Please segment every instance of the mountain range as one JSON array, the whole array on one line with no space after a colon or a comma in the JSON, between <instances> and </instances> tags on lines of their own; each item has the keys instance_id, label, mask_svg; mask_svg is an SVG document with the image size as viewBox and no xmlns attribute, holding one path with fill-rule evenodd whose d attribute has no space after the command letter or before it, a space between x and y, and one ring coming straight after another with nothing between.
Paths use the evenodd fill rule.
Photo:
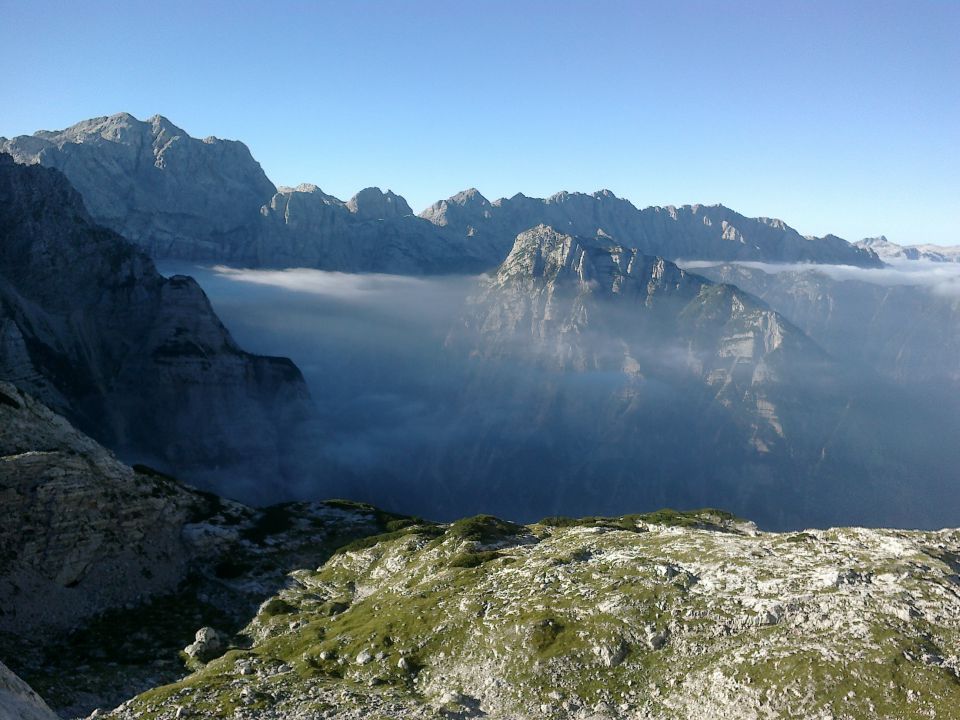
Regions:
<instances>
[{"instance_id":1,"label":"mountain range","mask_svg":"<svg viewBox=\"0 0 960 720\"><path fill-rule=\"evenodd\" d=\"M82 195L93 218L142 246L154 257L225 262L260 267L298 266L356 272L443 273L475 272L495 268L505 258L517 234L541 223L574 235L591 236L601 231L647 254L674 260L680 258L836 263L875 268L882 263L870 248L854 246L832 235L821 238L804 237L778 219L750 219L722 206L651 207L641 210L607 190L591 194L562 192L543 200L520 195L490 202L472 188L439 202L416 217L402 197L370 187L344 203L311 185L276 189L242 143L214 138L194 139L159 114L143 122L123 113L84 121L61 131L0 139L0 150L27 164L40 164L61 170Z\"/></svg>"}]
</instances>

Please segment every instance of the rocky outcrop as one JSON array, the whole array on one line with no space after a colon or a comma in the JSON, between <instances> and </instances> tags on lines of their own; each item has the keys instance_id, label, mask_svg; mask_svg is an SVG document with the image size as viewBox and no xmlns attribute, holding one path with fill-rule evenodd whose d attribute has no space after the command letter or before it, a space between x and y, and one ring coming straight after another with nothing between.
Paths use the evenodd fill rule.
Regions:
<instances>
[{"instance_id":1,"label":"rocky outcrop","mask_svg":"<svg viewBox=\"0 0 960 720\"><path fill-rule=\"evenodd\" d=\"M253 648L229 653L183 681L130 700L108 716L124 720L168 720L241 707L261 718L304 718L331 711L339 718L433 718L440 714L457 717L582 719L659 718L682 720L771 717L844 718L878 717L951 718L960 700L960 598L956 592L960 539L958 530L926 532L850 528L769 534L717 510L687 513L666 512L581 520L552 517L526 527L478 516L441 527L424 523L337 554L319 569L304 568L275 600L286 609L282 616L262 611L244 630Z\"/></svg>"},{"instance_id":2,"label":"rocky outcrop","mask_svg":"<svg viewBox=\"0 0 960 720\"><path fill-rule=\"evenodd\" d=\"M356 216L360 219L369 220L376 220L393 219L414 214L412 210L407 203L405 199L388 190L385 194L378 188L373 187L362 190L346 203L346 207Z\"/></svg>"},{"instance_id":3,"label":"rocky outcrop","mask_svg":"<svg viewBox=\"0 0 960 720\"><path fill-rule=\"evenodd\" d=\"M626 247L636 248L645 254L670 259L706 259L830 263L875 267L883 264L870 248L854 246L832 234L822 238L804 237L780 220L767 218L747 218L721 205L694 205L638 208L607 190L590 194L561 192L545 199L531 198L520 194L489 203L475 188L439 202L422 212L420 216L461 237L468 237L497 262L507 254L517 234L538 224L544 224L571 235L592 237L600 231Z\"/></svg>"},{"instance_id":4,"label":"rocky outcrop","mask_svg":"<svg viewBox=\"0 0 960 720\"><path fill-rule=\"evenodd\" d=\"M309 398L299 370L287 359L256 356L242 351L221 324L200 287L189 276L162 277L142 251L112 231L93 223L79 196L57 170L16 164L7 154L0 156L0 375L67 416L86 432L119 452L200 479L200 473L236 471L235 494L256 498L256 484L283 476L286 445L310 410Z\"/></svg>"},{"instance_id":5,"label":"rocky outcrop","mask_svg":"<svg viewBox=\"0 0 960 720\"><path fill-rule=\"evenodd\" d=\"M38 636L74 628L82 620L112 607L121 607L176 588L185 577L189 562L198 551L185 541L184 526L211 516L221 508L217 499L186 488L170 478L146 469L135 470L119 462L110 452L71 426L67 421L9 383L0 383L0 496L6 517L0 528L0 632Z\"/></svg>"},{"instance_id":6,"label":"rocky outcrop","mask_svg":"<svg viewBox=\"0 0 960 720\"><path fill-rule=\"evenodd\" d=\"M51 410L11 384L0 382L0 501L5 513L0 529L0 658L66 717L84 716L97 707L112 707L133 694L183 676L185 670L177 655L190 641L192 662L206 662L217 654L217 640L223 645L273 593L286 584L289 570L322 563L336 547L360 537L384 531L389 523L404 519L358 503L338 502L290 503L257 510L192 488L143 465L130 467ZM4 709L3 677L0 665L0 710Z\"/></svg>"},{"instance_id":7,"label":"rocky outcrop","mask_svg":"<svg viewBox=\"0 0 960 720\"><path fill-rule=\"evenodd\" d=\"M0 717L9 720L58 720L57 716L37 694L25 683L0 662Z\"/></svg>"}]
</instances>

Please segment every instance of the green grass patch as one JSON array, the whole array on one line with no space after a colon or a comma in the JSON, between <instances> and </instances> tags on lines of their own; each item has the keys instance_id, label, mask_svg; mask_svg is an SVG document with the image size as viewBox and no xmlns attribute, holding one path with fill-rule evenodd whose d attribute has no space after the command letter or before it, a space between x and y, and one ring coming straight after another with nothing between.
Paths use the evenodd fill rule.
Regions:
<instances>
[{"instance_id":1,"label":"green grass patch","mask_svg":"<svg viewBox=\"0 0 960 720\"><path fill-rule=\"evenodd\" d=\"M482 551L480 552L463 552L456 555L449 561L449 566L455 568L474 568L493 560L503 557L501 553L497 551Z\"/></svg>"}]
</instances>

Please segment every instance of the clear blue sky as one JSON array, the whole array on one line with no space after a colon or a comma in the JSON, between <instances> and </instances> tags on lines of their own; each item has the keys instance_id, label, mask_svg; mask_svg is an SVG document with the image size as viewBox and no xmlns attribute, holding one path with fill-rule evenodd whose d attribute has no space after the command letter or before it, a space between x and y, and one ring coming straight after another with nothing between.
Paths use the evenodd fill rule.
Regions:
<instances>
[{"instance_id":1,"label":"clear blue sky","mask_svg":"<svg viewBox=\"0 0 960 720\"><path fill-rule=\"evenodd\" d=\"M383 2L61 2L0 0L3 35L0 56L5 98L0 108L0 136L61 128L87 117L127 111L141 118L162 113L193 135L243 139L276 184L313 182L342 198L372 184L404 194L415 210L472 185L489 197L608 188L640 205L721 202L747 214L779 216L806 234L836 233L851 239L883 233L898 242L960 243L960 1L698 2L513 1Z\"/></svg>"}]
</instances>

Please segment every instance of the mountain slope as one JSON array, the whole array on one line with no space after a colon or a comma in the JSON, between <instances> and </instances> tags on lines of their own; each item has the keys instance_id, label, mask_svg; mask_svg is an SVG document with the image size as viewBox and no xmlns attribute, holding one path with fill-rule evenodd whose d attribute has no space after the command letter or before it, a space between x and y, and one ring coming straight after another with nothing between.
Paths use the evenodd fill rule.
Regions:
<instances>
[{"instance_id":1,"label":"mountain slope","mask_svg":"<svg viewBox=\"0 0 960 720\"><path fill-rule=\"evenodd\" d=\"M57 170L16 164L8 155L0 155L0 379L9 380L76 422L79 427L114 449L190 474L213 469L236 471L236 493L256 496L256 483L282 475L284 448L310 410L309 396L299 371L288 359L254 356L240 349L214 313L202 289L189 277L162 278L145 254L117 234L92 222L79 196Z\"/></svg>"},{"instance_id":2,"label":"mountain slope","mask_svg":"<svg viewBox=\"0 0 960 720\"><path fill-rule=\"evenodd\" d=\"M199 553L184 534L184 525L210 517L220 509L219 502L156 473L131 469L46 407L8 383L0 383L0 482L6 519L0 531L0 631L22 635L44 635L73 628L78 622L111 607L118 607L157 594L174 590L185 577L190 560Z\"/></svg>"},{"instance_id":3,"label":"mountain slope","mask_svg":"<svg viewBox=\"0 0 960 720\"><path fill-rule=\"evenodd\" d=\"M279 267L312 267L347 272L375 272L409 274L432 274L478 272L487 266L470 244L413 215L405 200L389 191L384 193L377 188L367 188L346 202L324 193L313 185L302 185L295 189L281 188L261 210L261 223L250 231L256 236L250 250L238 254L226 247L224 259L246 261L251 258L256 265Z\"/></svg>"},{"instance_id":4,"label":"mountain slope","mask_svg":"<svg viewBox=\"0 0 960 720\"><path fill-rule=\"evenodd\" d=\"M0 657L66 716L85 715L97 707L109 707L158 683L175 681L186 673L177 652L192 642L199 627L213 625L226 637L241 627L264 601L286 583L287 571L321 562L339 545L410 521L358 503L340 502L288 503L258 510L194 489L142 465L130 467L33 398L8 383L0 382L0 495L5 517L0 529ZM4 668L0 664L0 718L4 707Z\"/></svg>"},{"instance_id":5,"label":"mountain slope","mask_svg":"<svg viewBox=\"0 0 960 720\"><path fill-rule=\"evenodd\" d=\"M438 498L471 498L467 507L522 508L531 513L568 513L580 503L604 513L625 505L636 507L713 503L725 497L740 512L755 510L764 522L779 522L760 498L770 491L792 496L799 489L785 476L774 483L768 474L791 458L800 466L820 451L826 438L810 429L801 401L811 375L835 376L835 368L819 348L773 311L732 286L715 285L664 260L643 255L604 238L576 238L543 226L519 235L513 249L494 277L481 286L461 327L450 335L447 348L468 357L468 378L456 403L465 409L451 426L457 444L424 471L437 477ZM834 398L821 399L822 420L840 411ZM788 507L800 512L803 502Z\"/></svg>"},{"instance_id":6,"label":"mountain slope","mask_svg":"<svg viewBox=\"0 0 960 720\"><path fill-rule=\"evenodd\" d=\"M493 718L699 718L830 717L951 718L960 698L960 603L955 588L960 539L957 531L921 532L845 529L785 534L763 533L720 512L667 513L578 520L555 518L524 527L482 516L441 528L424 524L339 553L320 568L299 570L274 604L282 613L263 611L245 629L245 641L189 678L130 700L108 716L125 720L164 720L189 714L241 713L266 719L311 717L366 718L488 717Z\"/></svg>"},{"instance_id":7,"label":"mountain slope","mask_svg":"<svg viewBox=\"0 0 960 720\"><path fill-rule=\"evenodd\" d=\"M420 444L410 457L393 457L392 478L384 487L407 488L433 517L485 511L516 517L581 512L610 513L624 507L723 505L772 528L851 521L892 523L945 522L956 507L940 464L944 453L922 457L931 442L913 443L913 434L896 437L905 422L892 422L900 396L872 375L841 365L769 306L732 285L714 284L665 260L644 255L603 236L583 239L541 227L521 234L496 275L483 282L463 320L447 339L448 353L464 362L463 380L442 403L436 422L438 440ZM935 521L928 515L931 501L938 509Z\"/></svg>"}]
</instances>

